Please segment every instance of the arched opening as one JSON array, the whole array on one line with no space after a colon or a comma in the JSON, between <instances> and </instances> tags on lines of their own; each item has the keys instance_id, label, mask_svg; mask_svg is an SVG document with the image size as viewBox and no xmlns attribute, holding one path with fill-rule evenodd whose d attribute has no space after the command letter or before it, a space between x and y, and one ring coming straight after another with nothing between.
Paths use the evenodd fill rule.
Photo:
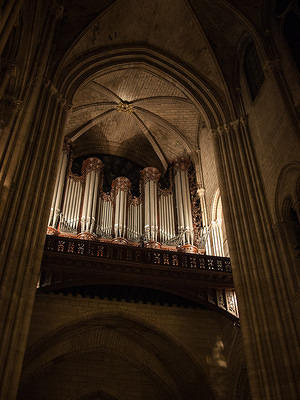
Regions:
<instances>
[{"instance_id":1,"label":"arched opening","mask_svg":"<svg viewBox=\"0 0 300 400\"><path fill-rule=\"evenodd\" d=\"M94 398L96 393L101 394L104 399L185 399L187 395L192 399L198 399L200 395L207 400L215 398L211 389L208 377L185 349L162 330L145 323L141 319L128 317L124 314L109 314L108 311L97 316L85 318L77 316L77 321L49 332L29 348L25 358L22 382L19 392L19 399L39 399L42 395L45 400L54 398L65 399L72 398L77 399Z\"/></svg>"},{"instance_id":2,"label":"arched opening","mask_svg":"<svg viewBox=\"0 0 300 400\"><path fill-rule=\"evenodd\" d=\"M214 126L224 118L222 107L216 100L215 89L208 87L206 83L179 64L175 64L176 70L170 66L171 60L151 49L133 49L129 50L116 50L100 57L97 53L64 70L64 77L58 78L58 83L73 105L65 130L67 145L61 158L49 220L50 233L57 233L57 229L65 234L84 234L109 240L120 238L121 242L152 243L166 246L171 250L181 246L197 247L201 234L201 210L193 211L193 205L198 194L197 170L203 166L191 163L192 153L197 150L199 121L208 127ZM119 173L108 192L102 189L103 181L107 180L103 163L104 157L120 157L140 165L137 175L141 176L139 190L132 191L132 184L120 162ZM84 159L80 175L74 174L75 164ZM215 255L223 256L229 252L220 250ZM213 150L209 156L214 160ZM206 135L211 134L207 128Z\"/></svg>"}]
</instances>

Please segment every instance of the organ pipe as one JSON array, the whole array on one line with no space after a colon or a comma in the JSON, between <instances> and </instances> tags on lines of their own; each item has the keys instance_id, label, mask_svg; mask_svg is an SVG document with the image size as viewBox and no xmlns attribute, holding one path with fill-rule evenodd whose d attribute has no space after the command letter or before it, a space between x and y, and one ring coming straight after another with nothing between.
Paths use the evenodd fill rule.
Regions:
<instances>
[{"instance_id":1,"label":"organ pipe","mask_svg":"<svg viewBox=\"0 0 300 400\"><path fill-rule=\"evenodd\" d=\"M67 181L64 201L61 215L60 216L60 224L59 226L61 231L67 232L76 233L79 220L79 216L80 208L79 200L82 194L82 181L81 177L72 174L68 176Z\"/></svg>"},{"instance_id":2,"label":"organ pipe","mask_svg":"<svg viewBox=\"0 0 300 400\"><path fill-rule=\"evenodd\" d=\"M160 192L159 202L160 222L160 238L162 242L166 242L175 237L174 220L173 196L173 193L168 189L161 189Z\"/></svg>"},{"instance_id":3,"label":"organ pipe","mask_svg":"<svg viewBox=\"0 0 300 400\"><path fill-rule=\"evenodd\" d=\"M129 179L125 177L117 177L112 183L112 189L114 196L114 220L115 218L114 227L114 234L116 238L125 238L126 234L127 209L129 190L130 192L131 183Z\"/></svg>"},{"instance_id":4,"label":"organ pipe","mask_svg":"<svg viewBox=\"0 0 300 400\"><path fill-rule=\"evenodd\" d=\"M153 167L145 167L141 172L142 182L143 186L144 202L144 220L145 218L144 232L146 240L150 242L157 242L158 219L157 208L157 186L160 176L159 170Z\"/></svg>"},{"instance_id":5,"label":"organ pipe","mask_svg":"<svg viewBox=\"0 0 300 400\"><path fill-rule=\"evenodd\" d=\"M81 232L94 233L96 214L95 216L96 209L96 205L98 196L99 188L99 176L102 171L103 167L102 161L97 158L93 157L87 159L83 162L82 171L85 181L84 195L82 211L81 222Z\"/></svg>"},{"instance_id":6,"label":"organ pipe","mask_svg":"<svg viewBox=\"0 0 300 400\"><path fill-rule=\"evenodd\" d=\"M178 219L178 232L183 235L182 241L182 245L189 244L193 244L193 227L190 196L188 177L188 172L189 163L185 158L180 158L175 161L174 166L176 202L177 207Z\"/></svg>"}]
</instances>

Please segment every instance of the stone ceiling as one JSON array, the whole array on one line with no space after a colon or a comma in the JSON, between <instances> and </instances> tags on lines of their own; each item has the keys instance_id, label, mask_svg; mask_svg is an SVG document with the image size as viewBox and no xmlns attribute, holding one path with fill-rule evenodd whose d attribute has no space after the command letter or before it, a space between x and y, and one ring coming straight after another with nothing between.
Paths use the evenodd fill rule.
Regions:
<instances>
[{"instance_id":1,"label":"stone ceiling","mask_svg":"<svg viewBox=\"0 0 300 400\"><path fill-rule=\"evenodd\" d=\"M92 52L135 46L148 46L188 67L224 99L227 95L225 82L232 82L236 79L235 56L239 42L251 24L259 29L265 0L255 0L250 4L245 0L188 0L84 0L62 0L64 5L64 16L56 32L55 54L60 65L67 68ZM73 99L73 108L66 129L66 134L73 143L74 157L95 153L110 154L127 158L144 166L153 165L163 171L174 158L199 148L199 137L205 116L201 115L193 100L179 84L170 78L157 75L145 65L121 65L95 75L80 88Z\"/></svg>"},{"instance_id":2,"label":"stone ceiling","mask_svg":"<svg viewBox=\"0 0 300 400\"><path fill-rule=\"evenodd\" d=\"M73 100L73 109L66 128L66 134L73 143L74 158L89 153L113 154L130 159L146 166L153 165L162 170L166 169L168 164L177 157L197 147L198 130L201 119L199 112L193 103L180 88L176 83L157 76L153 73L143 68L128 67L98 75L88 82L78 91Z\"/></svg>"}]
</instances>

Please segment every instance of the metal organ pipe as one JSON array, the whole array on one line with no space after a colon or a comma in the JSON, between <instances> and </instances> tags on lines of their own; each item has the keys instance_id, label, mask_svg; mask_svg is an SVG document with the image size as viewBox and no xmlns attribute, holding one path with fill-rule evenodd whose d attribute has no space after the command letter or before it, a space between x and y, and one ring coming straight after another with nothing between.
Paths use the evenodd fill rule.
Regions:
<instances>
[{"instance_id":1,"label":"metal organ pipe","mask_svg":"<svg viewBox=\"0 0 300 400\"><path fill-rule=\"evenodd\" d=\"M184 244L193 244L193 227L192 218L191 203L189 191L189 187L188 176L187 171L189 166L189 162L183 158L179 158L174 162L175 182L176 202L178 213L178 231L180 232L185 231L184 240Z\"/></svg>"},{"instance_id":2,"label":"metal organ pipe","mask_svg":"<svg viewBox=\"0 0 300 400\"><path fill-rule=\"evenodd\" d=\"M114 195L114 218L115 216L114 231L115 237L121 237L126 238L126 229L127 211L128 197L131 185L131 183L129 179L125 177L117 177L112 183L112 188Z\"/></svg>"},{"instance_id":3,"label":"metal organ pipe","mask_svg":"<svg viewBox=\"0 0 300 400\"><path fill-rule=\"evenodd\" d=\"M70 198L70 202L69 206L67 220L69 228L70 226L71 228L72 216L73 206L75 198L75 183L71 176L71 183L70 181L71 187Z\"/></svg>"},{"instance_id":4,"label":"metal organ pipe","mask_svg":"<svg viewBox=\"0 0 300 400\"><path fill-rule=\"evenodd\" d=\"M99 179L99 175L94 172L95 174L94 186L93 201L92 207L91 222L91 232L94 232L96 220L97 203L98 197Z\"/></svg>"},{"instance_id":5,"label":"metal organ pipe","mask_svg":"<svg viewBox=\"0 0 300 400\"><path fill-rule=\"evenodd\" d=\"M85 231L89 232L90 230L91 214L92 202L93 198L94 180L95 176L94 171L91 171L89 174L90 179L89 182L88 198L87 202L86 217L86 226Z\"/></svg>"},{"instance_id":6,"label":"metal organ pipe","mask_svg":"<svg viewBox=\"0 0 300 400\"><path fill-rule=\"evenodd\" d=\"M162 242L164 241L163 234L163 225L162 220L163 216L162 209L162 197L160 194L159 199L159 210L160 226L160 241Z\"/></svg>"},{"instance_id":7,"label":"metal organ pipe","mask_svg":"<svg viewBox=\"0 0 300 400\"><path fill-rule=\"evenodd\" d=\"M169 240L175 236L175 231L173 227L174 225L174 215L173 200L173 196L169 189L161 189L161 192L159 200L160 212L160 229L161 241L164 242Z\"/></svg>"},{"instance_id":8,"label":"metal organ pipe","mask_svg":"<svg viewBox=\"0 0 300 400\"><path fill-rule=\"evenodd\" d=\"M94 233L94 228L95 224L90 222L95 221L95 214L96 200L98 195L99 175L103 169L103 165L102 161L97 158L93 157L87 159L83 162L82 171L86 181L84 193L81 222L81 233L85 232ZM95 206L92 206L94 202Z\"/></svg>"},{"instance_id":9,"label":"metal organ pipe","mask_svg":"<svg viewBox=\"0 0 300 400\"><path fill-rule=\"evenodd\" d=\"M168 240L170 237L170 213L169 200L170 194L168 193L169 194L165 197L166 209L166 234Z\"/></svg>"},{"instance_id":10,"label":"metal organ pipe","mask_svg":"<svg viewBox=\"0 0 300 400\"><path fill-rule=\"evenodd\" d=\"M162 217L163 239L164 241L167 240L167 236L166 221L166 197L164 194L162 197Z\"/></svg>"},{"instance_id":11,"label":"metal organ pipe","mask_svg":"<svg viewBox=\"0 0 300 400\"><path fill-rule=\"evenodd\" d=\"M103 211L104 219L103 217L104 221L104 229L106 234L108 233L107 230L108 224L107 226L108 214L108 202L106 201L104 201L104 213Z\"/></svg>"},{"instance_id":12,"label":"metal organ pipe","mask_svg":"<svg viewBox=\"0 0 300 400\"><path fill-rule=\"evenodd\" d=\"M156 242L157 240L158 214L157 211L157 186L160 175L159 170L153 167L145 167L141 172L144 190L144 204L145 232L146 240Z\"/></svg>"},{"instance_id":13,"label":"metal organ pipe","mask_svg":"<svg viewBox=\"0 0 300 400\"><path fill-rule=\"evenodd\" d=\"M69 176L67 179L67 183L66 188L65 195L62 212L62 221L61 219L60 224L65 230L65 226L67 221L66 217L68 212L69 201L70 197L70 186L71 180Z\"/></svg>"},{"instance_id":14,"label":"metal organ pipe","mask_svg":"<svg viewBox=\"0 0 300 400\"><path fill-rule=\"evenodd\" d=\"M73 191L72 189L73 194L71 200L70 209L69 222L70 229L73 229L73 222L74 212L76 197L76 191L77 187L76 183L74 179L72 179L72 181Z\"/></svg>"},{"instance_id":15,"label":"metal organ pipe","mask_svg":"<svg viewBox=\"0 0 300 400\"><path fill-rule=\"evenodd\" d=\"M82 210L81 223L81 232L85 232L86 215L87 209L87 202L89 186L90 175L87 175L85 179L84 194Z\"/></svg>"}]
</instances>

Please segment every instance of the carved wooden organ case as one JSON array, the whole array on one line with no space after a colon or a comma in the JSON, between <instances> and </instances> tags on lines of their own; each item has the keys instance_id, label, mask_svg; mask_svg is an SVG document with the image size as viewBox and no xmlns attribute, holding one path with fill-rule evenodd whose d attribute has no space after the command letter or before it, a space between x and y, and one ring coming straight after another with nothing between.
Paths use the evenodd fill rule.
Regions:
<instances>
[{"instance_id":1,"label":"carved wooden organ case","mask_svg":"<svg viewBox=\"0 0 300 400\"><path fill-rule=\"evenodd\" d=\"M68 160L68 152L64 151L59 161L58 170L51 207L48 225L48 234L75 236L86 239L103 240L158 248L162 246L172 249L178 248L184 251L198 252L199 234L201 227L201 213L199 202L195 201L197 194L194 170L189 160L182 158L177 159L171 166L169 188L163 190L159 183L161 172L156 167L147 167L140 171L140 193L138 197L131 195L131 182L127 177L121 176L114 179L109 193L103 192L103 163L99 158L93 157L88 158L83 162L81 176L71 173L71 159Z\"/></svg>"}]
</instances>

